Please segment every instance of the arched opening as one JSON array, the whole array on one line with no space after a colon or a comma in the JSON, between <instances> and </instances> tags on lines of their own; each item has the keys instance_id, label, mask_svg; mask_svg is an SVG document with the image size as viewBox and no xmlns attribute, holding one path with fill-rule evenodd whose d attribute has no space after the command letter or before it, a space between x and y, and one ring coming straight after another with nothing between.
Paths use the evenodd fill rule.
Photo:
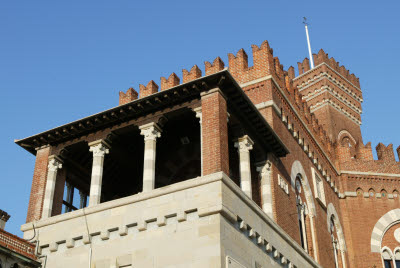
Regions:
<instances>
[{"instance_id":1,"label":"arched opening","mask_svg":"<svg viewBox=\"0 0 400 268\"><path fill-rule=\"evenodd\" d=\"M390 249L386 247L384 247L381 252L381 254L383 262L384 268L392 268L396 267L393 263L393 255Z\"/></svg>"},{"instance_id":2,"label":"arched opening","mask_svg":"<svg viewBox=\"0 0 400 268\"><path fill-rule=\"evenodd\" d=\"M339 267L338 260L338 240L337 231L335 225L335 216L333 215L331 215L330 220L330 231L332 243L333 255L334 253L335 268L337 268Z\"/></svg>"},{"instance_id":3,"label":"arched opening","mask_svg":"<svg viewBox=\"0 0 400 268\"><path fill-rule=\"evenodd\" d=\"M301 180L301 176L299 173L296 177L295 184L296 201L298 220L299 231L300 239L300 243L303 248L307 253L308 251L307 234L307 219L308 211L307 206L305 202L306 199Z\"/></svg>"}]
</instances>

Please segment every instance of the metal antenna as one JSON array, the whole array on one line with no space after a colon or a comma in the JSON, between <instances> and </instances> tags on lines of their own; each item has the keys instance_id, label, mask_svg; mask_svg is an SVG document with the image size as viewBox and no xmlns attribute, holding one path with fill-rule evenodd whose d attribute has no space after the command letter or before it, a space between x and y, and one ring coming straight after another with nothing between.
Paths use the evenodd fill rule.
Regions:
<instances>
[{"instance_id":1,"label":"metal antenna","mask_svg":"<svg viewBox=\"0 0 400 268\"><path fill-rule=\"evenodd\" d=\"M304 21L303 19L303 24L305 24L306 36L307 36L308 48L310 61L311 65L311 69L315 68L314 67L314 64L312 55L310 41L309 37L308 28L307 18L305 17L303 17Z\"/></svg>"}]
</instances>

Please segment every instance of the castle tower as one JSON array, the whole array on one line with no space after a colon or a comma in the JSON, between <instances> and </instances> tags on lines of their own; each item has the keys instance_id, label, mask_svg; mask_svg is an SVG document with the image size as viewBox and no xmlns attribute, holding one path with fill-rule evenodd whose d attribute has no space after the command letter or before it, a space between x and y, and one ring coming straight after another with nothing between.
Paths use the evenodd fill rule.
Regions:
<instances>
[{"instance_id":1,"label":"castle tower","mask_svg":"<svg viewBox=\"0 0 400 268\"><path fill-rule=\"evenodd\" d=\"M299 75L293 79L294 85L303 96L303 100L306 101L311 110L332 140L337 141L342 144L346 143L354 147L355 143L362 142L361 129L360 131L362 109L361 104L363 100L359 80L355 75L350 73L343 65L339 67L339 63L333 58L329 58L327 54L321 49L318 53L313 55L316 68L310 69L309 59L305 58L302 63L298 62Z\"/></svg>"}]
</instances>

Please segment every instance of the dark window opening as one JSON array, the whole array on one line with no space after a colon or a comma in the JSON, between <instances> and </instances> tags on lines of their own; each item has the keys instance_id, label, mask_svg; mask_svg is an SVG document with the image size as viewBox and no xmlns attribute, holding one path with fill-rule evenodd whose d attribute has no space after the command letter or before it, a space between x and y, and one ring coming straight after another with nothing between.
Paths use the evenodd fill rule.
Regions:
<instances>
[{"instance_id":1,"label":"dark window opening","mask_svg":"<svg viewBox=\"0 0 400 268\"><path fill-rule=\"evenodd\" d=\"M75 187L67 181L64 188L64 192L63 205L62 212L65 213L69 212L86 207L88 204L88 198L89 200L88 194L82 191L81 191Z\"/></svg>"},{"instance_id":2,"label":"dark window opening","mask_svg":"<svg viewBox=\"0 0 400 268\"><path fill-rule=\"evenodd\" d=\"M384 267L387 268L392 268L392 261L390 260L385 259L384 262ZM396 266L398 264L396 260Z\"/></svg>"}]
</instances>

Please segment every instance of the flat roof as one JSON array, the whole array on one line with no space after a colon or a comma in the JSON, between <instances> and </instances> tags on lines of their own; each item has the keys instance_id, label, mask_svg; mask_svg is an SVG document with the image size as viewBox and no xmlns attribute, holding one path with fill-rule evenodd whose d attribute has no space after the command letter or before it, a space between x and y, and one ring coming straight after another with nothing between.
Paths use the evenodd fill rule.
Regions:
<instances>
[{"instance_id":1,"label":"flat roof","mask_svg":"<svg viewBox=\"0 0 400 268\"><path fill-rule=\"evenodd\" d=\"M225 69L219 72L193 80L189 82L167 89L116 107L100 112L69 123L23 139L15 140L15 143L33 154L36 154L36 148L50 144L56 144L100 130L153 112L158 111L175 104L195 99L201 98L200 94L211 89L218 87L225 96L227 102L228 110L234 113L244 125L252 138L256 138L263 148L279 157L285 156L290 152L284 144L242 89L227 69Z\"/></svg>"}]
</instances>

